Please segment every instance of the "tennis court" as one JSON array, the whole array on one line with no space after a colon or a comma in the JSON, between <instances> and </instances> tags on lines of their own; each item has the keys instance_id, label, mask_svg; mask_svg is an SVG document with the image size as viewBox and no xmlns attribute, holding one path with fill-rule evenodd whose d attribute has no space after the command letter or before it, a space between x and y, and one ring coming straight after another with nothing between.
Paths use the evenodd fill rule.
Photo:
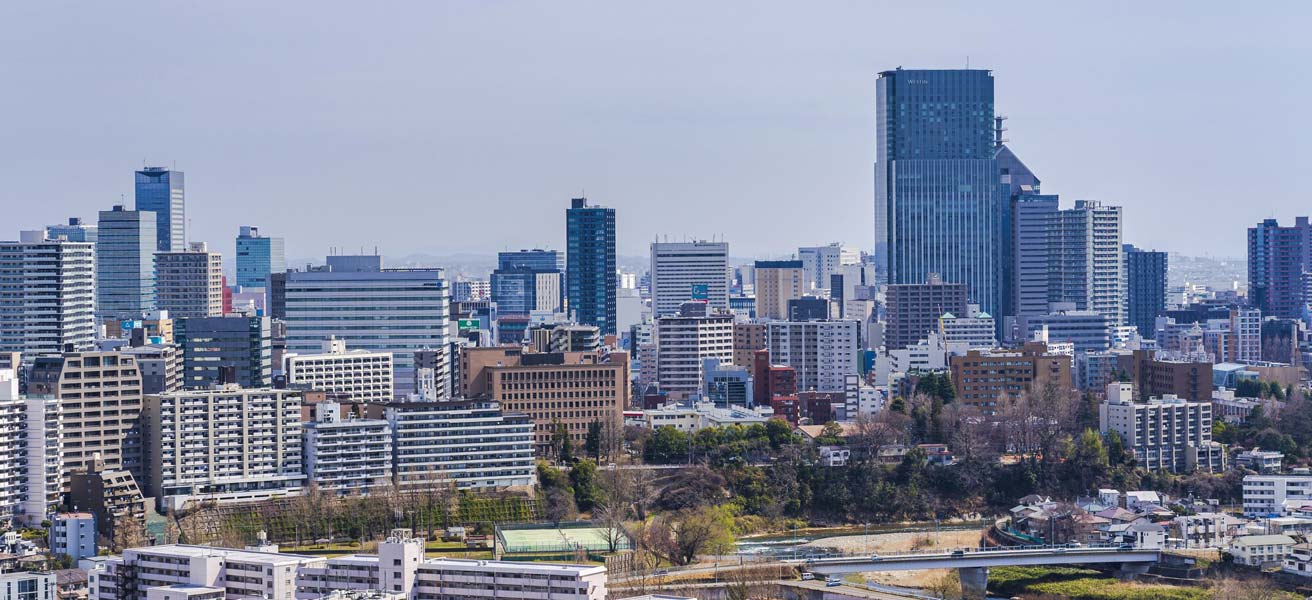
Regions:
<instances>
[{"instance_id":1,"label":"tennis court","mask_svg":"<svg viewBox=\"0 0 1312 600\"><path fill-rule=\"evenodd\" d=\"M610 533L607 529L594 527L539 527L537 528L511 529L501 528L497 530L498 541L506 553L520 553L570 551L581 549L604 552L610 550L608 539ZM621 536L616 549L631 549L631 544L627 536Z\"/></svg>"}]
</instances>

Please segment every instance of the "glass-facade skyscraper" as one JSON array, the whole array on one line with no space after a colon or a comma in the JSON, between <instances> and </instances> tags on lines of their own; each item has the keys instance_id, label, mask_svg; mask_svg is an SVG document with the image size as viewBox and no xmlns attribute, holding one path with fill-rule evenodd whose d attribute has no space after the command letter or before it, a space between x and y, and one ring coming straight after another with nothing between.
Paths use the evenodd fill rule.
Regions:
<instances>
[{"instance_id":1,"label":"glass-facade skyscraper","mask_svg":"<svg viewBox=\"0 0 1312 600\"><path fill-rule=\"evenodd\" d=\"M970 299L987 312L997 311L1005 270L1008 225L1006 189L1002 186L996 152L993 75L987 70L895 70L880 73L877 86L876 259L883 259L889 283L922 283L930 273L938 273L943 281L967 284Z\"/></svg>"},{"instance_id":2,"label":"glass-facade skyscraper","mask_svg":"<svg viewBox=\"0 0 1312 600\"><path fill-rule=\"evenodd\" d=\"M498 267L490 276L490 292L492 301L496 303L499 315L520 317L539 310L561 311L563 302L564 282L564 254L553 250L532 249L498 253Z\"/></svg>"},{"instance_id":3,"label":"glass-facade skyscraper","mask_svg":"<svg viewBox=\"0 0 1312 600\"><path fill-rule=\"evenodd\" d=\"M1124 244L1124 268L1126 283L1126 324L1135 326L1143 338L1152 339L1155 335L1155 320L1158 314L1166 308L1167 277L1169 260L1166 252L1139 249L1132 245Z\"/></svg>"},{"instance_id":4,"label":"glass-facade skyscraper","mask_svg":"<svg viewBox=\"0 0 1312 600\"><path fill-rule=\"evenodd\" d=\"M152 211L157 219L157 250L163 252L180 252L185 250L185 208L184 175L181 171L170 170L162 167L147 167L135 173L135 191L136 211Z\"/></svg>"},{"instance_id":5,"label":"glass-facade skyscraper","mask_svg":"<svg viewBox=\"0 0 1312 600\"><path fill-rule=\"evenodd\" d=\"M243 287L265 288L267 284L267 278L272 273L281 273L286 272L285 243L283 238L263 237L257 226L241 226L236 241L236 285Z\"/></svg>"},{"instance_id":6,"label":"glass-facade skyscraper","mask_svg":"<svg viewBox=\"0 0 1312 600\"><path fill-rule=\"evenodd\" d=\"M96 249L96 316L101 319L119 320L140 318L143 312L156 309L156 277L154 265L154 255L157 248L156 215L149 211L129 211L119 204L108 211L100 211Z\"/></svg>"},{"instance_id":7,"label":"glass-facade skyscraper","mask_svg":"<svg viewBox=\"0 0 1312 600\"><path fill-rule=\"evenodd\" d=\"M615 209L588 205L587 198L574 198L567 212L567 309L578 323L597 326L603 336L617 334L617 270Z\"/></svg>"},{"instance_id":8,"label":"glass-facade skyscraper","mask_svg":"<svg viewBox=\"0 0 1312 600\"><path fill-rule=\"evenodd\" d=\"M98 230L96 225L84 223L81 218L73 217L68 219L67 224L50 225L46 227L47 238L54 240L64 240L72 242L85 242L96 243Z\"/></svg>"}]
</instances>

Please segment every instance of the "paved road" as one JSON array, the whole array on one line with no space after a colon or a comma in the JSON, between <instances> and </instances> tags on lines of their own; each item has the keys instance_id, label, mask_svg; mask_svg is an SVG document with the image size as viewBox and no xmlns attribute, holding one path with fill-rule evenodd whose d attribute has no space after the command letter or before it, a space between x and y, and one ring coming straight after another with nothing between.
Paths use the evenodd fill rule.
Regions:
<instances>
[{"instance_id":1,"label":"paved road","mask_svg":"<svg viewBox=\"0 0 1312 600\"><path fill-rule=\"evenodd\" d=\"M794 580L778 580L774 581L759 582L763 585L774 585L839 594L850 597L871 600L903 600L914 599L923 597L915 594L902 594L868 589L848 584L836 586L827 586L823 580L806 581ZM699 583L658 585L648 584L648 589L654 589L664 593L681 592L688 590L724 588L729 582L719 582L717 583ZM623 585L611 585L610 589L624 589Z\"/></svg>"}]
</instances>

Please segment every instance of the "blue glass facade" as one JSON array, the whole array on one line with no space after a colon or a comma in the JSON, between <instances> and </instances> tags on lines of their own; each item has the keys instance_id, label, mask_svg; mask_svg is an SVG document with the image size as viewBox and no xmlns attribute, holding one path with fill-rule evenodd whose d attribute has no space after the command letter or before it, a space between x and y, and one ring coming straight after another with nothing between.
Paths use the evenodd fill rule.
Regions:
<instances>
[{"instance_id":1,"label":"blue glass facade","mask_svg":"<svg viewBox=\"0 0 1312 600\"><path fill-rule=\"evenodd\" d=\"M225 379L224 369L231 369L232 380L226 381L250 388L270 387L272 383L272 335L269 317L250 317L238 315L215 317L195 317L179 319L175 325L175 339L183 353L183 386L189 388L206 388Z\"/></svg>"},{"instance_id":2,"label":"blue glass facade","mask_svg":"<svg viewBox=\"0 0 1312 600\"><path fill-rule=\"evenodd\" d=\"M1152 339L1155 335L1155 320L1158 314L1166 309L1166 300L1168 265L1168 253L1140 249L1126 243L1124 250L1126 285L1126 324L1135 326L1143 338Z\"/></svg>"},{"instance_id":3,"label":"blue glass facade","mask_svg":"<svg viewBox=\"0 0 1312 600\"><path fill-rule=\"evenodd\" d=\"M63 239L72 242L85 242L96 243L98 235L97 226L84 223L80 218L73 217L68 219L67 224L46 226L47 238L53 240Z\"/></svg>"},{"instance_id":4,"label":"blue glass facade","mask_svg":"<svg viewBox=\"0 0 1312 600\"><path fill-rule=\"evenodd\" d=\"M116 205L112 210L100 212L96 250L96 313L98 318L117 320L141 318L143 312L156 309L154 256L157 246L156 215L149 211L130 211Z\"/></svg>"},{"instance_id":5,"label":"blue glass facade","mask_svg":"<svg viewBox=\"0 0 1312 600\"><path fill-rule=\"evenodd\" d=\"M162 167L148 167L135 173L135 193L136 211L152 211L157 219L156 229L158 233L157 250L163 252L180 252L185 250L185 207L184 176L183 172L170 170Z\"/></svg>"},{"instance_id":6,"label":"blue glass facade","mask_svg":"<svg viewBox=\"0 0 1312 600\"><path fill-rule=\"evenodd\" d=\"M615 209L589 205L585 198L572 199L571 207L567 211L567 309L578 323L597 326L603 336L617 334L617 270Z\"/></svg>"},{"instance_id":7,"label":"blue glass facade","mask_svg":"<svg viewBox=\"0 0 1312 600\"><path fill-rule=\"evenodd\" d=\"M562 310L562 300L565 296L565 257L563 253L552 250L533 249L498 253L498 267L490 277L490 293L492 301L496 303L499 313L503 315L526 315L535 310ZM555 298L539 293L539 287L550 283L550 279L557 281Z\"/></svg>"},{"instance_id":8,"label":"blue glass facade","mask_svg":"<svg viewBox=\"0 0 1312 600\"><path fill-rule=\"evenodd\" d=\"M236 239L236 286L266 288L268 276L272 273L282 273L286 271L285 244L283 238L262 237L257 227L251 226L242 226Z\"/></svg>"},{"instance_id":9,"label":"blue glass facade","mask_svg":"<svg viewBox=\"0 0 1312 600\"><path fill-rule=\"evenodd\" d=\"M565 268L565 258L562 252L552 250L533 249L498 253L498 269L508 270L513 269L529 269L546 272L553 271L563 272Z\"/></svg>"},{"instance_id":10,"label":"blue glass facade","mask_svg":"<svg viewBox=\"0 0 1312 600\"><path fill-rule=\"evenodd\" d=\"M899 70L882 72L877 83L876 246L876 260L883 259L889 283L921 283L931 273L938 273L945 282L966 283L971 301L980 304L983 311L997 311L1006 257L1007 191L1000 181L995 141L993 76L988 70Z\"/></svg>"}]
</instances>

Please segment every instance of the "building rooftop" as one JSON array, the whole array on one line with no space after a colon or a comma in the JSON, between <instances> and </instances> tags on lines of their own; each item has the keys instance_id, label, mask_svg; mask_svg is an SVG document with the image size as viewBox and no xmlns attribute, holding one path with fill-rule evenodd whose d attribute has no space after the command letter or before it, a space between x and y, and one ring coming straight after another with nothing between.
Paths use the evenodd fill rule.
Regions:
<instances>
[{"instance_id":1,"label":"building rooftop","mask_svg":"<svg viewBox=\"0 0 1312 600\"><path fill-rule=\"evenodd\" d=\"M201 558L206 557L219 557L227 560L248 561L262 561L278 563L297 563L308 560L315 560L319 558L314 556L246 550L179 544L170 544L129 549L129 551L140 554L165 555L177 555Z\"/></svg>"},{"instance_id":2,"label":"building rooftop","mask_svg":"<svg viewBox=\"0 0 1312 600\"><path fill-rule=\"evenodd\" d=\"M488 572L502 572L550 574L568 574L582 576L606 573L606 568L602 566L578 565L479 560L448 558L435 558L425 560L421 565L421 570L425 567L435 567L453 569L476 569Z\"/></svg>"}]
</instances>

